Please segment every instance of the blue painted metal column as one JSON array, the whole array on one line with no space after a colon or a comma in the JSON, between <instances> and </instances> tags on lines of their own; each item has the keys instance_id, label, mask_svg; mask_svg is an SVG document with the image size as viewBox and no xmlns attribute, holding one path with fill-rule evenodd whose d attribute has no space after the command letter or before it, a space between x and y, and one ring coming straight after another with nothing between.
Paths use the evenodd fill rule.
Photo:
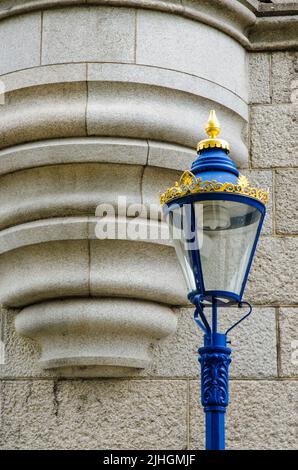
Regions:
<instances>
[{"instance_id":1,"label":"blue painted metal column","mask_svg":"<svg viewBox=\"0 0 298 470\"><path fill-rule=\"evenodd\" d=\"M200 356L199 361L201 365L201 401L204 408L206 419L206 450L225 450L225 414L228 403L229 395L228 384L229 380L228 371L231 360L230 356L231 352L230 348L226 347L226 334L217 333L217 308L216 299L212 299L212 333L204 335L204 347L198 349Z\"/></svg>"}]
</instances>

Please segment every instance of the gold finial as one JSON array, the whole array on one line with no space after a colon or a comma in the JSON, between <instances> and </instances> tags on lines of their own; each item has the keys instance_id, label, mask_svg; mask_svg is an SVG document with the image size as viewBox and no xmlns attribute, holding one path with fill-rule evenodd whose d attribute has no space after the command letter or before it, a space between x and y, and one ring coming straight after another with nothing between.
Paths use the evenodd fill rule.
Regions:
<instances>
[{"instance_id":1,"label":"gold finial","mask_svg":"<svg viewBox=\"0 0 298 470\"><path fill-rule=\"evenodd\" d=\"M207 134L212 138L216 138L220 131L220 125L216 115L215 109L210 111L209 119L207 125L207 126L205 129Z\"/></svg>"},{"instance_id":2,"label":"gold finial","mask_svg":"<svg viewBox=\"0 0 298 470\"><path fill-rule=\"evenodd\" d=\"M224 149L228 151L230 150L228 142L222 139L218 139L217 137L221 129L219 122L217 118L215 110L211 110L208 121L207 126L205 129L209 137L208 139L205 139L199 142L197 146L197 151L199 152L204 149L209 148L215 147Z\"/></svg>"}]
</instances>

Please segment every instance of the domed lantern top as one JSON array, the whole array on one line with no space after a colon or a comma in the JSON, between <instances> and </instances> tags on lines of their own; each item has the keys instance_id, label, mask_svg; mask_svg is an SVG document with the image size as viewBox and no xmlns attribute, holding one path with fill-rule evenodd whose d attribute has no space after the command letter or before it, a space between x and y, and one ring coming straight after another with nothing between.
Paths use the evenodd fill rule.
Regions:
<instances>
[{"instance_id":1,"label":"domed lantern top","mask_svg":"<svg viewBox=\"0 0 298 470\"><path fill-rule=\"evenodd\" d=\"M242 298L253 257L265 215L265 208L269 195L267 191L250 186L246 177L241 175L229 155L229 143L218 137L220 127L215 111L211 111L206 130L209 137L199 142L197 147L198 157L193 163L190 171L185 171L179 180L162 195L160 199L166 217L189 292L189 297L199 295L207 300L212 300L214 297L225 302L240 302Z\"/></svg>"}]
</instances>

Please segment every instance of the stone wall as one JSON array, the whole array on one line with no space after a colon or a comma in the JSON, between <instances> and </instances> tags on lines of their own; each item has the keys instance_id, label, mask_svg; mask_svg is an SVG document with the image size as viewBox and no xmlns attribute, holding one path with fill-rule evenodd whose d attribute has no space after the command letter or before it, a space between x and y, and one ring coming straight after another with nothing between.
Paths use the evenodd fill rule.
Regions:
<instances>
[{"instance_id":1,"label":"stone wall","mask_svg":"<svg viewBox=\"0 0 298 470\"><path fill-rule=\"evenodd\" d=\"M249 180L270 190L270 202L263 232L257 251L245 296L255 306L252 316L232 332L231 399L227 414L227 449L293 449L297 447L297 413L298 329L297 228L298 56L288 30L284 37L271 36L272 19L265 15L268 32L266 38L254 16L255 1L228 2L224 13L216 5L209 9L200 0L181 2L142 2L143 9L130 2L129 8L114 7L112 1L103 6L81 7L42 10L41 3L25 13L26 2L14 2L20 14L8 18L5 0L0 11L0 41L6 45L0 65L1 79L5 86L5 100L0 119L0 198L1 336L4 347L0 369L1 426L0 447L6 449L195 449L204 447L204 417L200 405L199 374L196 350L203 340L193 321L193 309L184 300L185 289L171 247L153 243L128 245L118 240L104 246L89 236L97 201L115 201L117 194L125 194L131 202L150 202L193 161L193 149L211 105L218 109L225 132L222 136L231 142L234 157ZM81 328L85 331L95 311L103 322L95 326L98 339L106 323L106 307L111 314L119 314L120 331L131 313L132 322L142 308L142 324L132 323L133 338L120 345L122 360L116 375L104 369L102 346L94 350L90 331L78 337L67 318L72 308L79 319L87 317ZM146 368L135 369L127 358L137 337L143 341L134 354L141 354ZM218 56L216 63L211 60L207 44L218 39L230 62ZM45 367L40 355L61 360L62 352L66 356L62 371ZM229 308L220 318L223 329L238 319L239 312ZM110 258L115 251L122 261L120 277ZM109 355L119 331L106 329L111 334ZM86 354L87 368L78 368L80 355ZM98 22L102 24L100 43L95 33ZM145 329L153 332L144 347ZM55 337L54 320L63 333ZM38 342L19 333L36 334ZM193 55L200 55L203 66L199 66ZM285 14L278 24L284 29ZM72 363L70 348L77 354Z\"/></svg>"}]
</instances>

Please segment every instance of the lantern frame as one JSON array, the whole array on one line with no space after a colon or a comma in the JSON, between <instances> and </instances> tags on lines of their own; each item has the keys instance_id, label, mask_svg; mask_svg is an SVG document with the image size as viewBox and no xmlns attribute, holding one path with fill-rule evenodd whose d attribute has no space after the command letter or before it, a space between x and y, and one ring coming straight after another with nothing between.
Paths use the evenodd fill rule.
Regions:
<instances>
[{"instance_id":1,"label":"lantern frame","mask_svg":"<svg viewBox=\"0 0 298 470\"><path fill-rule=\"evenodd\" d=\"M261 216L251 251L243 280L241 286L240 294L239 295L233 292L217 290L206 290L205 287L199 247L193 250L195 257L195 261L197 265L199 278L198 283L200 287L195 291L189 292L189 295L201 294L205 300L212 302L212 297L216 297L220 299L227 299L229 302L223 302L223 305L231 305L231 303L237 303L241 302L244 292L255 252L266 213L266 206L260 201L244 195L238 194L218 192L208 192L204 193L201 193L191 194L174 199L164 205L163 208L164 215L166 216L170 213L173 206L177 207L177 205L181 207L188 204L191 204L191 222L190 224L194 233L196 233L196 217L194 211L194 207L193 203L198 201L215 200L232 201L251 206L259 210Z\"/></svg>"}]
</instances>

